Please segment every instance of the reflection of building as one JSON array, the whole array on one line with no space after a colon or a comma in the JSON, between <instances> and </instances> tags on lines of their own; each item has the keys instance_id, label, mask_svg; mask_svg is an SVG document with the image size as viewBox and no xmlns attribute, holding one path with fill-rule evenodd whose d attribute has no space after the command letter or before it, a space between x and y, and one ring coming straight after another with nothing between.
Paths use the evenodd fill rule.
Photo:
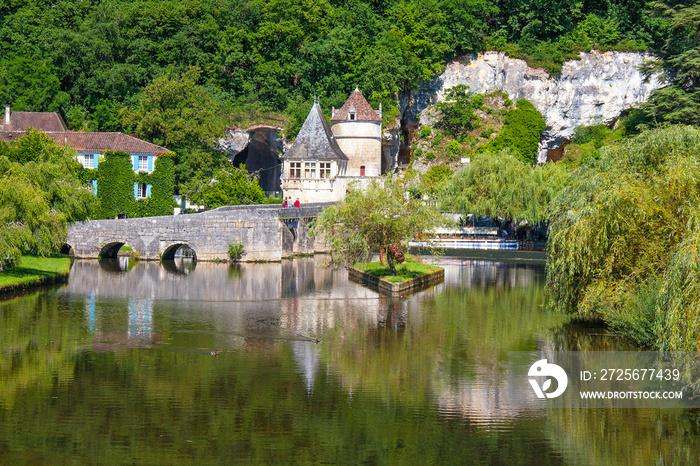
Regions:
<instances>
[{"instance_id":1,"label":"reflection of building","mask_svg":"<svg viewBox=\"0 0 700 466\"><path fill-rule=\"evenodd\" d=\"M147 340L151 338L152 315L153 311L152 307L152 303L150 299L144 299L130 298L128 305L128 314L129 318L128 323L128 335L130 339L140 339Z\"/></svg>"},{"instance_id":2,"label":"reflection of building","mask_svg":"<svg viewBox=\"0 0 700 466\"><path fill-rule=\"evenodd\" d=\"M326 120L319 105L315 102L294 143L284 155L284 165L282 183L283 194L294 200L298 198L302 203L319 202L332 202L343 198L351 181L364 182L381 174L381 108L376 112L357 88L343 105L339 110L332 109L331 127Z\"/></svg>"},{"instance_id":3,"label":"reflection of building","mask_svg":"<svg viewBox=\"0 0 700 466\"><path fill-rule=\"evenodd\" d=\"M306 389L310 392L313 388L314 383L320 367L320 352L316 343L303 341L295 341L291 344L295 362L297 363L299 371L304 378Z\"/></svg>"}]
</instances>

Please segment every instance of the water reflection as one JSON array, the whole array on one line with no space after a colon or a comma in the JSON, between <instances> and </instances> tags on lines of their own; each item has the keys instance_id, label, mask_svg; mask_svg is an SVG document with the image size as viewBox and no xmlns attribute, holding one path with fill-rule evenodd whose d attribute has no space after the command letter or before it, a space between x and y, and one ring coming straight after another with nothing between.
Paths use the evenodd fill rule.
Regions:
<instances>
[{"instance_id":1,"label":"water reflection","mask_svg":"<svg viewBox=\"0 0 700 466\"><path fill-rule=\"evenodd\" d=\"M133 268L136 264L137 260L130 256L119 256L115 258L101 258L98 262L101 269L109 273L115 274L119 274L127 272Z\"/></svg>"},{"instance_id":2,"label":"water reflection","mask_svg":"<svg viewBox=\"0 0 700 466\"><path fill-rule=\"evenodd\" d=\"M223 265L200 263L188 273L172 273L156 263L139 262L126 273L117 273L98 262L76 261L66 288L0 304L0 463L36 455L58 462L161 463L230 461L232 450L240 462L457 463L612 463L687 462L699 454L697 413L644 410L548 410L527 400L526 390L508 370L508 351L624 349L628 344L598 328L587 327L544 312L543 271L540 267L444 258L445 283L407 298L388 298L347 280L346 272L319 267L326 258L305 258L273 264Z\"/></svg>"},{"instance_id":3,"label":"water reflection","mask_svg":"<svg viewBox=\"0 0 700 466\"><path fill-rule=\"evenodd\" d=\"M175 274L188 275L196 268L197 264L196 258L188 257L176 257L172 260L165 260L161 261L161 264L164 269L170 273Z\"/></svg>"}]
</instances>

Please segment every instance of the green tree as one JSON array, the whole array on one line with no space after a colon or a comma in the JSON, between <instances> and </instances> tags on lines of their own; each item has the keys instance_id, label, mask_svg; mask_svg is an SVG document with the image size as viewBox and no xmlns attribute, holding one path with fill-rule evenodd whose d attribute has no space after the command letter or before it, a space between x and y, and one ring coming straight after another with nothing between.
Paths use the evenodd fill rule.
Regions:
<instances>
[{"instance_id":1,"label":"green tree","mask_svg":"<svg viewBox=\"0 0 700 466\"><path fill-rule=\"evenodd\" d=\"M445 100L436 104L436 108L440 113L440 117L437 126L445 130L453 137L457 137L479 126L479 118L474 112L476 106L473 103L474 95L468 91L468 86L462 84L451 88L446 91Z\"/></svg>"},{"instance_id":2,"label":"green tree","mask_svg":"<svg viewBox=\"0 0 700 466\"><path fill-rule=\"evenodd\" d=\"M9 145L0 142L0 270L19 263L22 254L47 255L59 251L65 242L67 234L66 222L84 220L92 215L96 207L96 200L91 188L80 181L82 168L75 160L75 152L67 147L59 148L45 135L31 130L26 136Z\"/></svg>"},{"instance_id":3,"label":"green tree","mask_svg":"<svg viewBox=\"0 0 700 466\"><path fill-rule=\"evenodd\" d=\"M521 99L516 102L516 109L508 111L506 115L503 128L495 138L490 141L487 148L493 151L498 151L507 148L513 149L516 153L519 159L529 164L535 163L540 140L542 133L546 128L546 124L544 119L540 112L530 102L525 99Z\"/></svg>"},{"instance_id":4,"label":"green tree","mask_svg":"<svg viewBox=\"0 0 700 466\"><path fill-rule=\"evenodd\" d=\"M56 71L50 60L40 58L36 56L24 56L11 54L0 60L0 100L12 105L12 110L21 111L59 111L60 107L69 100L68 94L62 91L60 80L56 75Z\"/></svg>"},{"instance_id":5,"label":"green tree","mask_svg":"<svg viewBox=\"0 0 700 466\"><path fill-rule=\"evenodd\" d=\"M570 184L557 197L552 206L548 248L547 277L551 308L604 319L617 329L647 344L669 349L697 349L700 300L695 276L698 223L697 207L700 203L700 132L697 128L675 126L645 132L618 145L603 148L600 158L575 171Z\"/></svg>"},{"instance_id":6,"label":"green tree","mask_svg":"<svg viewBox=\"0 0 700 466\"><path fill-rule=\"evenodd\" d=\"M650 75L662 71L661 80L665 76L670 78L670 85L654 91L649 101L641 106L651 120L656 124L667 123L700 124L700 37L698 33L700 26L700 6L697 2L669 1L667 2L654 2L650 5L657 16L668 28L662 45L655 47L655 53L658 59L647 61L645 70Z\"/></svg>"},{"instance_id":7,"label":"green tree","mask_svg":"<svg viewBox=\"0 0 700 466\"><path fill-rule=\"evenodd\" d=\"M252 176L245 170L245 166L241 164L240 168L230 167L217 169L211 177L196 177L188 181L184 188L184 194L193 204L203 205L208 209L229 205L252 204L261 203L265 197L264 193L260 187L257 179Z\"/></svg>"},{"instance_id":8,"label":"green tree","mask_svg":"<svg viewBox=\"0 0 700 466\"><path fill-rule=\"evenodd\" d=\"M505 150L494 154L488 153L476 154L464 168L456 172L446 186L441 197L442 201L441 208L445 210L509 221L514 220L524 220L533 225L548 220L547 210L551 202L567 183L569 174L566 168L561 165L550 163L533 168L516 157L512 151Z\"/></svg>"},{"instance_id":9,"label":"green tree","mask_svg":"<svg viewBox=\"0 0 700 466\"><path fill-rule=\"evenodd\" d=\"M370 255L381 249L410 240L419 235L428 234L445 222L437 210L420 200L408 195L403 178L388 175L379 180L373 180L366 189L350 188L345 198L335 205L324 210L317 218L313 234L321 235L328 244L332 252L332 261L337 264L344 263L355 263L369 259ZM392 254L388 253L388 257L392 273L396 274Z\"/></svg>"},{"instance_id":10,"label":"green tree","mask_svg":"<svg viewBox=\"0 0 700 466\"><path fill-rule=\"evenodd\" d=\"M218 105L211 97L206 88L198 83L201 73L200 69L194 67L177 77L161 76L145 87L137 97L135 107L124 114L125 126L132 128L136 135L152 142L172 149L189 148L199 146L215 137L223 134L223 121L217 113Z\"/></svg>"}]
</instances>

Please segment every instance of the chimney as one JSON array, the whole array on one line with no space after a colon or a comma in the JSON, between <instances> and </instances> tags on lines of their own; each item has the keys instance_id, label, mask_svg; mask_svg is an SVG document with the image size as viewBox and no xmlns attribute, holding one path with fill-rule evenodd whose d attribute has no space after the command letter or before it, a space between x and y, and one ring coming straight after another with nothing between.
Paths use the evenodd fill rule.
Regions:
<instances>
[{"instance_id":1,"label":"chimney","mask_svg":"<svg viewBox=\"0 0 700 466\"><path fill-rule=\"evenodd\" d=\"M382 118L382 103L380 103L379 106L378 114L379 118Z\"/></svg>"},{"instance_id":2,"label":"chimney","mask_svg":"<svg viewBox=\"0 0 700 466\"><path fill-rule=\"evenodd\" d=\"M332 119L335 115L335 109L333 105L331 112L331 117Z\"/></svg>"},{"instance_id":3,"label":"chimney","mask_svg":"<svg viewBox=\"0 0 700 466\"><path fill-rule=\"evenodd\" d=\"M10 123L10 105L8 104L6 104L5 109L5 125L9 125Z\"/></svg>"}]
</instances>

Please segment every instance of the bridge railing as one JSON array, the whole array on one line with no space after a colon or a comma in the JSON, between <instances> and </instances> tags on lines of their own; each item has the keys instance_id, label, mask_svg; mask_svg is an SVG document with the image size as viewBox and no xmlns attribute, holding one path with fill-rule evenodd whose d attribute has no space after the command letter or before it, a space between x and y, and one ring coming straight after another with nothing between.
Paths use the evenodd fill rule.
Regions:
<instances>
[{"instance_id":1,"label":"bridge railing","mask_svg":"<svg viewBox=\"0 0 700 466\"><path fill-rule=\"evenodd\" d=\"M333 203L312 203L308 204L305 204L298 208L292 207L284 208L280 207L278 212L280 219L291 218L300 218L315 217L323 210L333 205Z\"/></svg>"}]
</instances>

